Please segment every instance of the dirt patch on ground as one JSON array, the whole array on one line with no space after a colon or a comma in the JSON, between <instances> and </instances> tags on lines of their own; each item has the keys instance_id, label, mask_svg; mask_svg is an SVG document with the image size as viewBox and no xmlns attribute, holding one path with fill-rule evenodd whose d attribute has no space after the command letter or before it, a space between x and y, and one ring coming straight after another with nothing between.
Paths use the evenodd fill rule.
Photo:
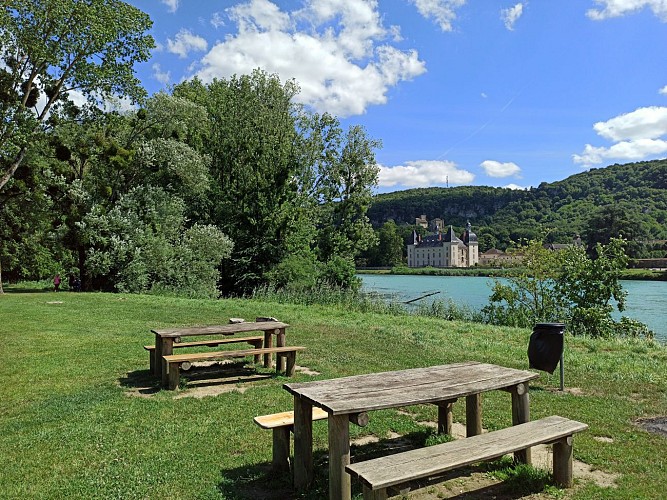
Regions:
<instances>
[{"instance_id":1,"label":"dirt patch on ground","mask_svg":"<svg viewBox=\"0 0 667 500\"><path fill-rule=\"evenodd\" d=\"M656 433L667 437L667 416L656 416L658 417L646 418L637 420L637 425L650 432Z\"/></svg>"},{"instance_id":2,"label":"dirt patch on ground","mask_svg":"<svg viewBox=\"0 0 667 500\"><path fill-rule=\"evenodd\" d=\"M225 361L195 362L190 370L181 372L187 381L186 387L174 392L174 399L178 399L190 397L195 398L202 398L232 392L243 393L258 383L264 382L273 378L272 374L259 373L251 366L246 366L246 363L232 360ZM125 386L127 396L150 398L161 390L154 376L140 376L138 377L129 377L120 383ZM306 375L314 376L320 374L304 366L296 366L295 370Z\"/></svg>"}]
</instances>

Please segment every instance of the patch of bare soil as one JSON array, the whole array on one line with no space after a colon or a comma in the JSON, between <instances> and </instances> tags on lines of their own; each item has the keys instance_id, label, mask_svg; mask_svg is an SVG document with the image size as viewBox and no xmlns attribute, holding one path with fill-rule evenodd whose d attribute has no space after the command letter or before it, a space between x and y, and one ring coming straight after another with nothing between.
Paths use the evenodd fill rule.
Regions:
<instances>
[{"instance_id":1,"label":"patch of bare soil","mask_svg":"<svg viewBox=\"0 0 667 500\"><path fill-rule=\"evenodd\" d=\"M178 399L190 397L195 398L202 398L232 392L243 393L258 383L271 379L273 375L257 373L252 367L246 367L244 362L231 360L223 361L195 362L190 370L181 372L187 380L186 390L177 390L173 399ZM160 388L153 377L145 377L133 380L133 384L126 388L126 395L136 397L149 398L158 392ZM320 374L306 367L296 366L295 371L313 376Z\"/></svg>"},{"instance_id":2,"label":"patch of bare soil","mask_svg":"<svg viewBox=\"0 0 667 500\"><path fill-rule=\"evenodd\" d=\"M656 417L639 419L636 423L641 427L646 430L650 432L656 433L661 435L667 437L667 416L658 416Z\"/></svg>"}]
</instances>

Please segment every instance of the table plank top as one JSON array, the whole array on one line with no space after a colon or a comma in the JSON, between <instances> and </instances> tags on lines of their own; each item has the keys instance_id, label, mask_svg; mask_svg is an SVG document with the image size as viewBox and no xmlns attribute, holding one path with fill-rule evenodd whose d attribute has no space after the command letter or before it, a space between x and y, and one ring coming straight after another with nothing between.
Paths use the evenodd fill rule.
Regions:
<instances>
[{"instance_id":1,"label":"table plank top","mask_svg":"<svg viewBox=\"0 0 667 500\"><path fill-rule=\"evenodd\" d=\"M236 333L243 333L255 331L269 331L277 329L284 329L288 327L288 324L276 321L266 321L262 322L248 322L219 325L214 325L199 327L186 327L166 329L153 329L152 332L163 338L187 336L212 335L222 334L223 335L230 335Z\"/></svg>"},{"instance_id":2,"label":"table plank top","mask_svg":"<svg viewBox=\"0 0 667 500\"><path fill-rule=\"evenodd\" d=\"M303 383L292 383L284 384L284 388L293 394L309 400L314 406L320 407L332 415L353 413L418 404L433 403L493 390L508 388L539 377L537 373L489 364L474 362L460 363L361 375Z\"/></svg>"}]
</instances>

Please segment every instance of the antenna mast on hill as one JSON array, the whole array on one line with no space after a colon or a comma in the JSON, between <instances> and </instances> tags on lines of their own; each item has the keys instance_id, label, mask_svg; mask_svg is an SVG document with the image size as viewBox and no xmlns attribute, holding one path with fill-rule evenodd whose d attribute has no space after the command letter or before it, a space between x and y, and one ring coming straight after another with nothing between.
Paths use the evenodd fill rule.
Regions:
<instances>
[{"instance_id":1,"label":"antenna mast on hill","mask_svg":"<svg viewBox=\"0 0 667 500\"><path fill-rule=\"evenodd\" d=\"M446 177L446 187L448 188L449 187L448 184L448 174Z\"/></svg>"}]
</instances>

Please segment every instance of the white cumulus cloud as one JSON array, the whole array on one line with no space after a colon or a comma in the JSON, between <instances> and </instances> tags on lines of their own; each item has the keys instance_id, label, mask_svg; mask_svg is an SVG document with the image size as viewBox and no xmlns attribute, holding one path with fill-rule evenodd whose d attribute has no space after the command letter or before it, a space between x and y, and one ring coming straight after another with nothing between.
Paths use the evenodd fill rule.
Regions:
<instances>
[{"instance_id":1,"label":"white cumulus cloud","mask_svg":"<svg viewBox=\"0 0 667 500\"><path fill-rule=\"evenodd\" d=\"M588 166L594 165L609 161L636 161L658 156L667 153L667 141L662 137L667 135L667 107L654 107L639 108L635 111L618 116L604 122L595 123L593 127L599 136L615 143L609 147L597 146L586 144L582 153L573 155L573 162Z\"/></svg>"},{"instance_id":2,"label":"white cumulus cloud","mask_svg":"<svg viewBox=\"0 0 667 500\"><path fill-rule=\"evenodd\" d=\"M609 18L618 17L634 13L649 7L658 18L667 23L667 1L663 0L596 0L594 1L602 7L599 9L591 9L587 11L587 16L594 20L604 20Z\"/></svg>"},{"instance_id":3,"label":"white cumulus cloud","mask_svg":"<svg viewBox=\"0 0 667 500\"><path fill-rule=\"evenodd\" d=\"M191 51L206 51L208 47L207 41L203 38L193 33L186 29L181 29L176 35L174 40L170 39L167 40L167 48L168 52L176 54L182 58L186 58Z\"/></svg>"},{"instance_id":4,"label":"white cumulus cloud","mask_svg":"<svg viewBox=\"0 0 667 500\"><path fill-rule=\"evenodd\" d=\"M485 160L480 165L484 170L487 175L491 177L500 178L512 176L519 177L521 170L519 166L512 162L507 162L503 163L492 160Z\"/></svg>"},{"instance_id":5,"label":"white cumulus cloud","mask_svg":"<svg viewBox=\"0 0 667 500\"><path fill-rule=\"evenodd\" d=\"M448 185L460 185L471 184L475 177L471 172L458 168L456 164L450 161L430 160L419 160L417 161L408 161L405 165L393 166L389 167L380 165L379 182L379 187L393 187L397 185L409 187L423 187Z\"/></svg>"},{"instance_id":6,"label":"white cumulus cloud","mask_svg":"<svg viewBox=\"0 0 667 500\"><path fill-rule=\"evenodd\" d=\"M593 127L597 134L606 139L614 141L643 139L645 138L654 139L667 134L667 107L660 107L655 106L651 107L639 108L632 112L621 115L604 122L596 122Z\"/></svg>"},{"instance_id":7,"label":"white cumulus cloud","mask_svg":"<svg viewBox=\"0 0 667 500\"><path fill-rule=\"evenodd\" d=\"M409 0L414 3L421 15L428 19L434 19L443 31L452 31L453 27L452 24L456 17L456 10L466 4L466 0Z\"/></svg>"},{"instance_id":8,"label":"white cumulus cloud","mask_svg":"<svg viewBox=\"0 0 667 500\"><path fill-rule=\"evenodd\" d=\"M501 11L501 18L505 26L508 30L513 31L514 25L523 13L523 7L524 7L522 3L518 3L511 8L503 9Z\"/></svg>"},{"instance_id":9,"label":"white cumulus cloud","mask_svg":"<svg viewBox=\"0 0 667 500\"><path fill-rule=\"evenodd\" d=\"M520 186L518 185L513 183L507 184L509 185L503 186L507 189L518 190L526 190L529 188L527 187Z\"/></svg>"},{"instance_id":10,"label":"white cumulus cloud","mask_svg":"<svg viewBox=\"0 0 667 500\"><path fill-rule=\"evenodd\" d=\"M170 84L171 79L171 75L169 71L163 71L159 63L154 63L152 66L153 71L153 75L156 80L164 85Z\"/></svg>"},{"instance_id":11,"label":"white cumulus cloud","mask_svg":"<svg viewBox=\"0 0 667 500\"><path fill-rule=\"evenodd\" d=\"M390 44L395 34L393 30L384 28L376 0L308 0L300 10L286 12L268 0L251 0L226 10L229 19L237 25L238 33L217 42L201 60L197 76L207 83L214 78L227 78L234 74L248 74L257 67L279 75L282 80L295 79L300 85L299 101L309 105L320 112L326 111L341 116L349 116L364 113L368 106L386 103L388 90L402 81L409 80L425 72L425 65L415 50L401 50Z\"/></svg>"},{"instance_id":12,"label":"white cumulus cloud","mask_svg":"<svg viewBox=\"0 0 667 500\"><path fill-rule=\"evenodd\" d=\"M180 1L181 0L160 0L163 4L167 5L169 12L175 12L178 8Z\"/></svg>"},{"instance_id":13,"label":"white cumulus cloud","mask_svg":"<svg viewBox=\"0 0 667 500\"><path fill-rule=\"evenodd\" d=\"M658 93L663 95L667 95L667 85L663 87L658 91Z\"/></svg>"}]
</instances>

